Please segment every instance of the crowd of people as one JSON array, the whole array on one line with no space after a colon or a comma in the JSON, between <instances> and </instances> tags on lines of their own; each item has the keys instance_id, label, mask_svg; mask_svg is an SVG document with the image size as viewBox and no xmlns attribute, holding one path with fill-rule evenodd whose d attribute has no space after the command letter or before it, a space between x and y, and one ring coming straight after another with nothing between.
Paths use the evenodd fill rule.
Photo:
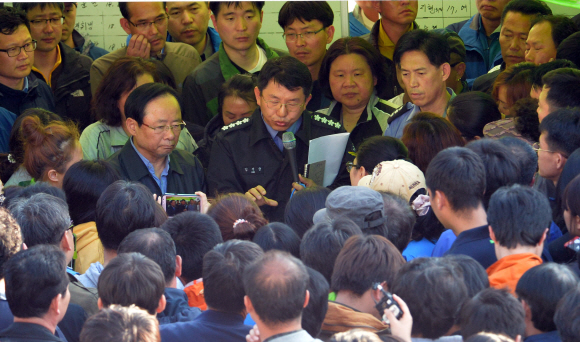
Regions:
<instances>
[{"instance_id":1,"label":"crowd of people","mask_svg":"<svg viewBox=\"0 0 580 342\"><path fill-rule=\"evenodd\" d=\"M335 39L334 12L326 1L287 1L277 15L287 50L272 49L259 35L266 2L119 2L120 24L127 34L127 46L111 52L99 47L75 30L76 3L20 3L0 7L0 214L0 341L108 342L117 341L235 341L260 342L327 341L471 342L496 341L578 341L580 326L580 142L580 17L558 16L541 0L475 0L477 13L471 18L434 31L422 30L415 21L421 1L359 1L349 17L350 35ZM311 148L323 155L322 162L313 162Z\"/></svg>"}]
</instances>

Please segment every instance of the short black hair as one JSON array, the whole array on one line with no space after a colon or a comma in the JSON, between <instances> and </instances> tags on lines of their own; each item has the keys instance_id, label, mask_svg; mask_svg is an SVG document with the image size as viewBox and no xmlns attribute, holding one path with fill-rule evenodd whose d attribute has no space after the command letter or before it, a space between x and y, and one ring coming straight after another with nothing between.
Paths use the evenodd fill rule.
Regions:
<instances>
[{"instance_id":1,"label":"short black hair","mask_svg":"<svg viewBox=\"0 0 580 342\"><path fill-rule=\"evenodd\" d=\"M0 10L0 33L4 35L11 35L17 30L19 26L24 25L30 30L29 22L25 13L21 10L17 8L13 7L2 7Z\"/></svg>"},{"instance_id":2,"label":"short black hair","mask_svg":"<svg viewBox=\"0 0 580 342\"><path fill-rule=\"evenodd\" d=\"M567 60L573 63L577 67L580 63L580 31L572 34L561 42L557 49L556 58L558 59Z\"/></svg>"},{"instance_id":3,"label":"short black hair","mask_svg":"<svg viewBox=\"0 0 580 342\"><path fill-rule=\"evenodd\" d=\"M160 228L166 230L171 236L175 244L177 255L180 255L182 259L182 272L181 276L187 283L203 277L202 276L203 262L204 255L211 250L218 244L222 242L222 236L218 226L212 218L205 214L188 211L175 216L171 219L166 221Z\"/></svg>"},{"instance_id":4,"label":"short black hair","mask_svg":"<svg viewBox=\"0 0 580 342\"><path fill-rule=\"evenodd\" d=\"M279 24L283 30L290 25L296 20L303 22L308 21L318 20L322 23L324 28L331 26L334 20L334 13L332 9L326 1L287 1L282 7L279 12L278 19Z\"/></svg>"},{"instance_id":5,"label":"short black hair","mask_svg":"<svg viewBox=\"0 0 580 342\"><path fill-rule=\"evenodd\" d=\"M483 130L485 125L493 121L501 120L501 114L496 103L490 95L482 92L474 91L459 94L449 102L447 113L447 117L460 132L463 137L468 141L475 139L476 136L480 137L484 136Z\"/></svg>"},{"instance_id":6,"label":"short black hair","mask_svg":"<svg viewBox=\"0 0 580 342\"><path fill-rule=\"evenodd\" d=\"M97 202L104 190L111 184L120 179L118 172L112 167L110 163L104 160L82 160L72 165L67 171L64 177L62 186L65 193L70 215L75 225L95 221L95 212Z\"/></svg>"},{"instance_id":7,"label":"short black hair","mask_svg":"<svg viewBox=\"0 0 580 342\"><path fill-rule=\"evenodd\" d=\"M27 199L33 196L33 195L41 193L50 195L66 201L66 195L62 189L56 187L49 184L45 182L39 182L23 188L16 186L4 187L5 190L10 188L17 189L8 193L8 190L4 193L6 198L4 202L5 207L9 208L12 202L21 199Z\"/></svg>"},{"instance_id":8,"label":"short black hair","mask_svg":"<svg viewBox=\"0 0 580 342\"><path fill-rule=\"evenodd\" d=\"M324 319L328 309L328 304L329 284L322 274L312 268L306 266L307 271L309 276L308 289L310 295L308 305L304 308L302 318L302 328L308 332L310 336L316 338L321 330Z\"/></svg>"},{"instance_id":9,"label":"short black hair","mask_svg":"<svg viewBox=\"0 0 580 342\"><path fill-rule=\"evenodd\" d=\"M558 59L539 65L532 69L531 74L532 86L541 89L544 84L542 80L543 76L550 72L550 71L562 68L571 68L576 69L577 67L574 63L567 59L562 58L562 59L558 58ZM580 50L580 49L575 52L577 54Z\"/></svg>"},{"instance_id":10,"label":"short black hair","mask_svg":"<svg viewBox=\"0 0 580 342\"><path fill-rule=\"evenodd\" d=\"M257 80L255 75L245 74L238 74L233 76L220 86L217 98L218 100L218 111L219 115L223 115L223 104L226 97L236 97L241 99L248 103L256 104L256 98L254 92Z\"/></svg>"},{"instance_id":11,"label":"short black hair","mask_svg":"<svg viewBox=\"0 0 580 342\"><path fill-rule=\"evenodd\" d=\"M306 65L295 58L290 56L271 58L265 63L260 72L257 85L258 88L261 94L271 81L280 85L291 91L302 89L306 99L311 94L312 88L312 77Z\"/></svg>"},{"instance_id":12,"label":"short black hair","mask_svg":"<svg viewBox=\"0 0 580 342\"><path fill-rule=\"evenodd\" d=\"M121 180L115 182L106 188L98 200L95 215L95 220L97 227L97 231L104 248L116 251L120 243L128 234L137 229L153 227L157 226L156 208L158 204L154 199L149 189L140 183Z\"/></svg>"},{"instance_id":13,"label":"short black hair","mask_svg":"<svg viewBox=\"0 0 580 342\"><path fill-rule=\"evenodd\" d=\"M450 48L447 39L441 34L420 29L407 32L400 38L395 47L393 58L393 62L399 67L401 66L401 61L402 57L406 52L419 51L426 55L432 65L438 68L445 63L450 63Z\"/></svg>"},{"instance_id":14,"label":"short black hair","mask_svg":"<svg viewBox=\"0 0 580 342\"><path fill-rule=\"evenodd\" d=\"M578 331L580 331L580 287L577 287L567 292L559 302L554 317L554 322L557 328L560 339L564 342L575 342L578 338Z\"/></svg>"},{"instance_id":15,"label":"short black hair","mask_svg":"<svg viewBox=\"0 0 580 342\"><path fill-rule=\"evenodd\" d=\"M243 275L243 282L245 291L251 302L256 313L263 322L268 325L273 325L286 323L301 317L304 306L309 277L305 267L301 261L285 252L273 250L266 253L247 267Z\"/></svg>"},{"instance_id":16,"label":"short black hair","mask_svg":"<svg viewBox=\"0 0 580 342\"><path fill-rule=\"evenodd\" d=\"M63 14L64 12L64 2L14 2L13 6L25 12L26 13L31 10L39 6L41 10L44 10L47 6L54 7L60 9Z\"/></svg>"},{"instance_id":17,"label":"short black hair","mask_svg":"<svg viewBox=\"0 0 580 342\"><path fill-rule=\"evenodd\" d=\"M545 134L545 138L549 148L549 150L562 153L567 158L578 148L580 147L580 110L576 108L574 109L559 109L551 113L543 119L540 125L540 133Z\"/></svg>"},{"instance_id":18,"label":"short black hair","mask_svg":"<svg viewBox=\"0 0 580 342\"><path fill-rule=\"evenodd\" d=\"M577 275L567 266L554 263L545 263L534 267L525 272L518 281L515 292L520 300L525 300L531 311L531 318L534 328L546 332L557 330L556 324L554 322L554 316L558 303L566 293L578 286L579 280Z\"/></svg>"},{"instance_id":19,"label":"short black hair","mask_svg":"<svg viewBox=\"0 0 580 342\"><path fill-rule=\"evenodd\" d=\"M510 150L502 144L495 140L491 139L474 140L465 146L476 153L482 160L485 168L486 178L486 186L483 201L484 207L487 208L489 203L490 198L495 191L500 187L515 184L519 181L520 175L519 167L514 159Z\"/></svg>"},{"instance_id":20,"label":"short black hair","mask_svg":"<svg viewBox=\"0 0 580 342\"><path fill-rule=\"evenodd\" d=\"M300 256L305 265L311 267L321 273L330 285L335 262L338 255L347 240L354 235L362 235L362 232L358 225L348 218L343 217L339 217L331 222L324 221L315 225L305 233L300 245Z\"/></svg>"},{"instance_id":21,"label":"short black hair","mask_svg":"<svg viewBox=\"0 0 580 342\"><path fill-rule=\"evenodd\" d=\"M560 45L562 41L574 33L578 31L578 27L569 17L562 15L546 15L536 18L532 22L532 27L537 24L548 22L551 26L551 31L552 39L554 43L556 48Z\"/></svg>"},{"instance_id":22,"label":"short black hair","mask_svg":"<svg viewBox=\"0 0 580 342\"><path fill-rule=\"evenodd\" d=\"M263 255L262 249L253 242L233 239L217 245L204 256L203 261L204 298L208 308L224 312L239 314L244 310L244 296L246 295L242 278L248 265Z\"/></svg>"},{"instance_id":23,"label":"short black hair","mask_svg":"<svg viewBox=\"0 0 580 342\"><path fill-rule=\"evenodd\" d=\"M365 170L368 175L372 174L375 167L382 162L402 159L411 162L407 148L401 140L397 138L386 136L373 136L366 139L357 147L356 156L358 166L364 166Z\"/></svg>"},{"instance_id":24,"label":"short black hair","mask_svg":"<svg viewBox=\"0 0 580 342\"><path fill-rule=\"evenodd\" d=\"M466 286L469 298L473 298L478 293L482 290L490 287L489 279L485 268L476 260L470 256L461 254L448 254L443 257L449 260L459 271L463 275L463 280Z\"/></svg>"},{"instance_id":25,"label":"short black hair","mask_svg":"<svg viewBox=\"0 0 580 342\"><path fill-rule=\"evenodd\" d=\"M537 111L540 102L536 99L528 97L517 100L510 109L510 112L514 114L515 118L515 130L525 139L529 141L537 142L540 136L539 127L539 123Z\"/></svg>"},{"instance_id":26,"label":"short black hair","mask_svg":"<svg viewBox=\"0 0 580 342\"><path fill-rule=\"evenodd\" d=\"M115 304L126 306L135 305L145 310L150 314L155 315L161 298L163 296L165 288L165 282L163 273L159 265L150 259L139 253L124 253L118 255L110 261L100 274L97 286L98 294L104 307Z\"/></svg>"},{"instance_id":27,"label":"short black hair","mask_svg":"<svg viewBox=\"0 0 580 342\"><path fill-rule=\"evenodd\" d=\"M300 237L286 224L279 222L272 222L258 229L252 240L253 242L257 244L266 252L270 250L278 250L287 252L297 258L300 258Z\"/></svg>"},{"instance_id":28,"label":"short black hair","mask_svg":"<svg viewBox=\"0 0 580 342\"><path fill-rule=\"evenodd\" d=\"M140 127L141 126L146 115L145 110L148 104L152 101L160 97L171 96L175 98L181 110L181 106L178 93L173 88L161 83L147 83L149 84L144 84L136 88L127 98L124 109L126 118L134 119Z\"/></svg>"},{"instance_id":29,"label":"short black hair","mask_svg":"<svg viewBox=\"0 0 580 342\"><path fill-rule=\"evenodd\" d=\"M469 149L462 147L450 147L438 153L429 164L426 174L426 185L433 194L438 190L444 193L448 199L454 211L459 211L476 208L483 203L484 192L486 188L486 170L482 160L476 153Z\"/></svg>"},{"instance_id":30,"label":"short black hair","mask_svg":"<svg viewBox=\"0 0 580 342\"><path fill-rule=\"evenodd\" d=\"M474 297L466 301L462 306L459 315L461 334L464 340L473 335L483 331L494 333L504 334L515 340L518 334L524 336L525 326L525 315L524 310L520 302L510 293L506 290L501 290L493 288L489 288L481 291Z\"/></svg>"},{"instance_id":31,"label":"short black hair","mask_svg":"<svg viewBox=\"0 0 580 342\"><path fill-rule=\"evenodd\" d=\"M549 72L544 75L542 79L545 88L549 88L546 99L552 110L560 108L576 107L580 106L580 70L573 68L561 68Z\"/></svg>"},{"instance_id":32,"label":"short black hair","mask_svg":"<svg viewBox=\"0 0 580 342\"><path fill-rule=\"evenodd\" d=\"M499 245L510 249L519 246L536 246L541 240L552 219L551 208L547 197L537 190L527 186L516 184L509 187L502 187L495 191L490 200L487 212L487 220L493 231Z\"/></svg>"},{"instance_id":33,"label":"short black hair","mask_svg":"<svg viewBox=\"0 0 580 342\"><path fill-rule=\"evenodd\" d=\"M10 310L15 317L24 318L43 317L49 310L52 300L59 294L65 295L68 288L69 280L66 271L66 258L64 254L58 247L51 245L38 245L17 253L8 260L4 266L4 277L6 288L6 297Z\"/></svg>"},{"instance_id":34,"label":"short black hair","mask_svg":"<svg viewBox=\"0 0 580 342\"><path fill-rule=\"evenodd\" d=\"M300 238L302 238L306 231L310 229L313 225L313 218L315 213L320 209L325 208L325 202L331 190L326 187L318 186L306 188L296 193L289 199L286 205L284 216L284 222L293 229Z\"/></svg>"},{"instance_id":35,"label":"short black hair","mask_svg":"<svg viewBox=\"0 0 580 342\"><path fill-rule=\"evenodd\" d=\"M209 7L216 19L216 21L218 17L218 13L219 13L222 6L223 4L227 9L227 7L234 6L237 8L241 8L243 2L239 1L210 1L209 3ZM265 3L265 1L251 1L252 4L254 8L258 10L258 12L261 12Z\"/></svg>"},{"instance_id":36,"label":"short black hair","mask_svg":"<svg viewBox=\"0 0 580 342\"><path fill-rule=\"evenodd\" d=\"M512 0L505 5L501 18L502 25L504 20L508 12L515 12L530 16L540 16L551 15L552 11L547 4L541 1L537 0Z\"/></svg>"},{"instance_id":37,"label":"short black hair","mask_svg":"<svg viewBox=\"0 0 580 342\"><path fill-rule=\"evenodd\" d=\"M117 250L118 254L135 252L140 253L157 263L161 268L166 283L171 282L175 276L176 266L176 250L174 242L168 232L158 228L146 228L137 230L132 232L123 239Z\"/></svg>"},{"instance_id":38,"label":"short black hair","mask_svg":"<svg viewBox=\"0 0 580 342\"><path fill-rule=\"evenodd\" d=\"M404 300L413 316L413 323L412 334L435 340L447 333L454 324L457 310L468 297L468 292L462 276L446 258L416 258L404 265L397 274L390 290Z\"/></svg>"},{"instance_id":39,"label":"short black hair","mask_svg":"<svg viewBox=\"0 0 580 342\"><path fill-rule=\"evenodd\" d=\"M537 168L538 157L537 154L528 143L518 138L506 136L496 140L508 148L512 152L512 156L519 166L520 174L519 181L516 183L523 185L531 185L533 181ZM536 116L536 123L537 121L537 114Z\"/></svg>"},{"instance_id":40,"label":"short black hair","mask_svg":"<svg viewBox=\"0 0 580 342\"><path fill-rule=\"evenodd\" d=\"M408 245L411 240L412 231L416 222L416 217L415 213L412 209L407 200L398 195L387 192L379 191L382 196L384 204L384 212L387 217L386 233L383 231L380 235L384 236L396 246L398 250L402 253ZM373 228L362 231L366 234L370 233L375 229Z\"/></svg>"}]
</instances>

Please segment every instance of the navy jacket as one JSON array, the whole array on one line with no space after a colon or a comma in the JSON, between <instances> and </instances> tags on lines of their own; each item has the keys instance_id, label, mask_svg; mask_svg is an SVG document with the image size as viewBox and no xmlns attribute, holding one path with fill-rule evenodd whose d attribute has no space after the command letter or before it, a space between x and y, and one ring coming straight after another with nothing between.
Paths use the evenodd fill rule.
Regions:
<instances>
[{"instance_id":1,"label":"navy jacket","mask_svg":"<svg viewBox=\"0 0 580 342\"><path fill-rule=\"evenodd\" d=\"M245 338L252 327L244 324L244 318L241 314L227 313L209 309L190 322L179 323L161 326L160 331L161 337L163 342L189 342L194 340L197 342L246 342Z\"/></svg>"},{"instance_id":2,"label":"navy jacket","mask_svg":"<svg viewBox=\"0 0 580 342\"><path fill-rule=\"evenodd\" d=\"M473 258L481 264L486 269L497 261L494 246L490 241L491 241L489 234L488 225L483 226L467 230L459 234L457 238L445 255L467 255Z\"/></svg>"},{"instance_id":3,"label":"navy jacket","mask_svg":"<svg viewBox=\"0 0 580 342\"><path fill-rule=\"evenodd\" d=\"M558 334L558 331L552 331L546 333L535 335L530 336L524 339L524 342L561 342L561 340Z\"/></svg>"},{"instance_id":4,"label":"navy jacket","mask_svg":"<svg viewBox=\"0 0 580 342\"><path fill-rule=\"evenodd\" d=\"M41 108L53 112L55 111L55 101L50 87L43 81L38 79L32 72L27 78L28 80L28 93L20 90L15 90L0 83L0 107L4 108L18 116L25 110L31 108Z\"/></svg>"},{"instance_id":5,"label":"navy jacket","mask_svg":"<svg viewBox=\"0 0 580 342\"><path fill-rule=\"evenodd\" d=\"M6 329L0 332L0 340L3 342L33 342L46 341L61 342L63 341L53 334L46 328L40 325L31 323L14 323Z\"/></svg>"},{"instance_id":6,"label":"navy jacket","mask_svg":"<svg viewBox=\"0 0 580 342\"><path fill-rule=\"evenodd\" d=\"M164 311L156 315L160 325L164 324L180 322L188 322L193 320L201 314L201 310L196 307L190 307L188 304L188 299L186 293L182 290L174 288L165 288L164 294L166 299L166 306Z\"/></svg>"}]
</instances>

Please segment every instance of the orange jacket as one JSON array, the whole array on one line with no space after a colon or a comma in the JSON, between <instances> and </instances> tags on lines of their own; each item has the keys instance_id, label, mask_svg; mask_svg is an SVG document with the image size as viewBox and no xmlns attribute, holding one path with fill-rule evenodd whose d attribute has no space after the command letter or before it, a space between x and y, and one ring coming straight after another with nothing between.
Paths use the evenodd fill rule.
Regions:
<instances>
[{"instance_id":1,"label":"orange jacket","mask_svg":"<svg viewBox=\"0 0 580 342\"><path fill-rule=\"evenodd\" d=\"M542 259L538 256L532 253L521 253L507 256L502 258L493 264L486 270L489 277L490 286L496 288L508 288L512 294L515 294L515 289L518 282L521 277L526 271L535 266L542 264Z\"/></svg>"}]
</instances>

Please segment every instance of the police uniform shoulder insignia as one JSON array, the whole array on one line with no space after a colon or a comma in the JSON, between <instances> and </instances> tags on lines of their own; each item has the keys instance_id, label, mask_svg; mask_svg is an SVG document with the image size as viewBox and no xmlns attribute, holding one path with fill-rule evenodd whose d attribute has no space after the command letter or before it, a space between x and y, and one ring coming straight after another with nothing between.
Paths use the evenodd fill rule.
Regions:
<instances>
[{"instance_id":1,"label":"police uniform shoulder insignia","mask_svg":"<svg viewBox=\"0 0 580 342\"><path fill-rule=\"evenodd\" d=\"M313 117L314 121L316 121L331 127L334 128L339 129L341 128L341 124L330 117L326 115L322 115L316 114Z\"/></svg>"},{"instance_id":2,"label":"police uniform shoulder insignia","mask_svg":"<svg viewBox=\"0 0 580 342\"><path fill-rule=\"evenodd\" d=\"M231 129L235 127L238 127L251 121L250 120L250 119L246 117L246 118L238 120L228 125L224 125L221 129L222 131L226 131Z\"/></svg>"}]
</instances>

